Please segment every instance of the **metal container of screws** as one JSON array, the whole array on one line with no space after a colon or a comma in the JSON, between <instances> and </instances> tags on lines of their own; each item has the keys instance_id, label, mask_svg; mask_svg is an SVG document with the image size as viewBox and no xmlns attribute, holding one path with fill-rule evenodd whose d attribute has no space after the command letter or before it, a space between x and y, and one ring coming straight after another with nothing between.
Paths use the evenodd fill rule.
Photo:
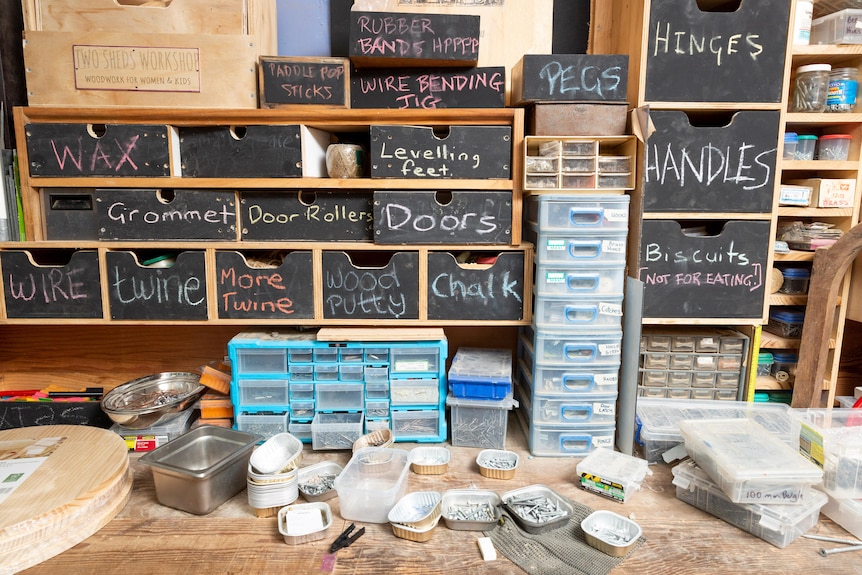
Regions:
<instances>
[{"instance_id":1,"label":"metal container of screws","mask_svg":"<svg viewBox=\"0 0 862 575\"><path fill-rule=\"evenodd\" d=\"M299 469L297 475L299 492L307 502L315 502L324 501L336 497L337 493L334 487L335 478L341 473L343 469L338 463L331 461L322 461L315 464Z\"/></svg>"},{"instance_id":2,"label":"metal container of screws","mask_svg":"<svg viewBox=\"0 0 862 575\"><path fill-rule=\"evenodd\" d=\"M567 523L574 511L572 506L549 487L540 483L505 492L501 497L504 507L520 527L525 531L532 534L540 534L561 527Z\"/></svg>"},{"instance_id":3,"label":"metal container of screws","mask_svg":"<svg viewBox=\"0 0 862 575\"><path fill-rule=\"evenodd\" d=\"M498 479L512 479L515 475L519 462L519 457L517 453L508 450L486 449L479 453L476 459L481 476Z\"/></svg>"},{"instance_id":4,"label":"metal container of screws","mask_svg":"<svg viewBox=\"0 0 862 575\"><path fill-rule=\"evenodd\" d=\"M493 491L476 489L454 489L445 491L442 496L441 509L444 522L451 530L478 531L487 531L493 529L497 524L501 516L500 506L501 500L498 494Z\"/></svg>"}]
</instances>

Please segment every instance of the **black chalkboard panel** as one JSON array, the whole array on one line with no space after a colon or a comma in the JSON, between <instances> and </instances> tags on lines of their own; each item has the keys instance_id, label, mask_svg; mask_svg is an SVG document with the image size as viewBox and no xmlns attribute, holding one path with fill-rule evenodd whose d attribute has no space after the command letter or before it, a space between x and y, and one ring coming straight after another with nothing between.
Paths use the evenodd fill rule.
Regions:
<instances>
[{"instance_id":1,"label":"black chalkboard panel","mask_svg":"<svg viewBox=\"0 0 862 575\"><path fill-rule=\"evenodd\" d=\"M217 311L219 318L242 319L312 319L314 315L312 257L310 250L286 253L276 265L269 265L272 255L252 252L246 254L227 251L216 251ZM259 261L266 262L266 266L252 265Z\"/></svg>"},{"instance_id":2,"label":"black chalkboard panel","mask_svg":"<svg viewBox=\"0 0 862 575\"><path fill-rule=\"evenodd\" d=\"M374 242L380 244L508 244L511 239L512 213L512 194L507 191L459 191L443 192L413 190L409 191L374 191Z\"/></svg>"},{"instance_id":3,"label":"black chalkboard panel","mask_svg":"<svg viewBox=\"0 0 862 575\"><path fill-rule=\"evenodd\" d=\"M100 400L90 401L58 402L0 402L0 430L34 426L53 425L86 425L108 429L114 424L101 407Z\"/></svg>"},{"instance_id":4,"label":"black chalkboard panel","mask_svg":"<svg viewBox=\"0 0 862 575\"><path fill-rule=\"evenodd\" d=\"M271 191L242 191L241 196L241 218L242 240L250 241L372 241L373 222L372 193L360 191L298 191L283 193Z\"/></svg>"},{"instance_id":5,"label":"black chalkboard panel","mask_svg":"<svg viewBox=\"0 0 862 575\"><path fill-rule=\"evenodd\" d=\"M554 54L552 55L524 55L512 70L512 99L515 104L520 104L543 101L580 101L625 102L627 97L628 55Z\"/></svg>"},{"instance_id":6,"label":"black chalkboard panel","mask_svg":"<svg viewBox=\"0 0 862 575\"><path fill-rule=\"evenodd\" d=\"M175 263L170 267L142 267L134 253L123 251L109 251L105 253L110 313L112 320L206 320L208 316L207 297L207 285L205 255L204 251L186 251L177 255Z\"/></svg>"},{"instance_id":7,"label":"black chalkboard panel","mask_svg":"<svg viewBox=\"0 0 862 575\"><path fill-rule=\"evenodd\" d=\"M476 15L376 12L353 11L350 16L349 53L350 60L358 67L441 66L476 66L479 53L480 17Z\"/></svg>"},{"instance_id":8,"label":"black chalkboard panel","mask_svg":"<svg viewBox=\"0 0 862 575\"><path fill-rule=\"evenodd\" d=\"M371 139L371 178L439 179L509 179L511 172L512 144L512 129L507 126L451 126L446 129L418 126L372 125L370 129Z\"/></svg>"},{"instance_id":9,"label":"black chalkboard panel","mask_svg":"<svg viewBox=\"0 0 862 575\"><path fill-rule=\"evenodd\" d=\"M2 272L7 318L103 318L98 252L94 250L70 251L64 250L47 253L41 250L28 251L9 250L0 252L0 265ZM44 255L60 259L58 263L44 262Z\"/></svg>"},{"instance_id":10,"label":"black chalkboard panel","mask_svg":"<svg viewBox=\"0 0 862 575\"><path fill-rule=\"evenodd\" d=\"M777 157L776 153L780 127L778 111L741 111L734 113L729 124L716 126L694 126L684 111L656 110L649 113L656 132L649 135L645 148L645 166L643 180L643 203L645 212L748 212L767 213L771 211Z\"/></svg>"},{"instance_id":11,"label":"black chalkboard panel","mask_svg":"<svg viewBox=\"0 0 862 575\"><path fill-rule=\"evenodd\" d=\"M259 63L259 84L261 103L261 108L273 108L292 104L331 107L347 107L347 88L349 84L349 61L343 58L282 57L270 56L261 56Z\"/></svg>"},{"instance_id":12,"label":"black chalkboard panel","mask_svg":"<svg viewBox=\"0 0 862 575\"><path fill-rule=\"evenodd\" d=\"M352 319L418 319L419 281L418 277L419 257L418 252L403 251L394 253L382 252L353 252L323 251L322 256L323 280L323 318Z\"/></svg>"},{"instance_id":13,"label":"black chalkboard panel","mask_svg":"<svg viewBox=\"0 0 862 575\"><path fill-rule=\"evenodd\" d=\"M781 101L789 16L791 3L786 0L739 0L739 7L734 11L701 11L696 0L650 0L644 99L651 102L742 102L777 103Z\"/></svg>"},{"instance_id":14,"label":"black chalkboard panel","mask_svg":"<svg viewBox=\"0 0 862 575\"><path fill-rule=\"evenodd\" d=\"M386 109L485 108L501 108L505 106L506 72L505 67L477 67L460 69L421 69L412 68L351 70L351 108Z\"/></svg>"},{"instance_id":15,"label":"black chalkboard panel","mask_svg":"<svg viewBox=\"0 0 862 575\"><path fill-rule=\"evenodd\" d=\"M724 224L720 230L707 230L708 236L686 235L680 222L669 220L643 220L638 279L644 283L643 316L650 318L760 318L763 312L767 258L770 245L770 221L742 221L712 222L713 226Z\"/></svg>"},{"instance_id":16,"label":"black chalkboard panel","mask_svg":"<svg viewBox=\"0 0 862 575\"><path fill-rule=\"evenodd\" d=\"M496 255L496 261L489 266L474 264L459 265L453 254L446 252L430 252L428 256L428 318L435 320L519 320L523 318L523 304L525 277L523 252L503 252Z\"/></svg>"},{"instance_id":17,"label":"black chalkboard panel","mask_svg":"<svg viewBox=\"0 0 862 575\"><path fill-rule=\"evenodd\" d=\"M236 228L237 217L235 192L227 190L111 189L95 189L95 197L100 240L218 240L231 241L237 239Z\"/></svg>"},{"instance_id":18,"label":"black chalkboard panel","mask_svg":"<svg viewBox=\"0 0 862 575\"><path fill-rule=\"evenodd\" d=\"M95 191L91 188L42 188L40 192L45 223L46 240L72 240L81 241L98 239L98 230L95 201Z\"/></svg>"},{"instance_id":19,"label":"black chalkboard panel","mask_svg":"<svg viewBox=\"0 0 862 575\"><path fill-rule=\"evenodd\" d=\"M252 125L248 126L211 126L179 128L182 171L183 177L301 177L303 173L303 142L310 147L315 143L309 138L303 138L300 125ZM325 154L325 144L319 143L319 154Z\"/></svg>"},{"instance_id":20,"label":"black chalkboard panel","mask_svg":"<svg viewBox=\"0 0 862 575\"><path fill-rule=\"evenodd\" d=\"M26 125L25 131L31 176L48 177L103 176L128 177L157 177L170 176L168 127L164 125L35 123Z\"/></svg>"}]
</instances>

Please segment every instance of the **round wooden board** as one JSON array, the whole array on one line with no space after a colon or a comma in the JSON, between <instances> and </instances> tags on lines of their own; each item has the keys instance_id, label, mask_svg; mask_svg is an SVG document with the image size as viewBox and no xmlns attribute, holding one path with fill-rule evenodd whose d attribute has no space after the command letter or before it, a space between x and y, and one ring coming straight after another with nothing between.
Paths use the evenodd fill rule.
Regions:
<instances>
[{"instance_id":1,"label":"round wooden board","mask_svg":"<svg viewBox=\"0 0 862 575\"><path fill-rule=\"evenodd\" d=\"M61 437L66 438L47 458L10 496L0 503L0 573L14 572L48 559L86 539L113 518L123 507L128 499L132 485L127 446L117 434L103 429L85 426L61 425L29 427L0 431L0 445L13 445L22 441Z\"/></svg>"}]
</instances>

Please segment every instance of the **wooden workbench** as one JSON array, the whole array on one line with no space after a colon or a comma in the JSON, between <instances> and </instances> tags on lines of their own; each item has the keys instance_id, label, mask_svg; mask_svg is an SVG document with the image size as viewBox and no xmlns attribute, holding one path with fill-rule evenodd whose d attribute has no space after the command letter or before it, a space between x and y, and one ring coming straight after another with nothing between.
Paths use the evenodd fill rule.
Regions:
<instances>
[{"instance_id":1,"label":"wooden workbench","mask_svg":"<svg viewBox=\"0 0 862 575\"><path fill-rule=\"evenodd\" d=\"M818 548L840 545L799 538L783 550L677 500L668 465L655 465L640 490L623 505L582 490L575 481L578 459L530 457L522 431L513 419L508 427L507 448L519 451L523 460L514 480L487 479L480 475L474 460L480 449L455 447L447 474L439 476L408 474L408 491L462 488L474 485L501 493L517 487L538 483L549 485L565 496L596 509L605 509L631 516L641 525L647 541L612 571L610 575L723 574L757 573L761 575L799 573L862 574L862 551L820 557ZM134 485L129 503L112 521L90 538L59 555L25 571L23 575L112 575L275 574L321 573L322 561L332 540L350 523L340 518L337 498L330 500L335 519L326 539L297 546L287 545L278 531L275 518L256 518L248 505L245 490L207 516L197 516L162 506L157 502L150 468L139 463L133 453ZM338 552L334 574L425 574L440 575L458 573L505 575L525 573L499 553L497 561L483 562L476 543L481 533L449 530L441 520L430 542L418 543L396 538L387 524L364 524L367 533L351 546ZM314 452L306 445L301 467L328 458L346 466L350 452ZM853 537L823 515L820 522L808 532L847 538ZM412 448L411 444L396 444L396 448Z\"/></svg>"}]
</instances>

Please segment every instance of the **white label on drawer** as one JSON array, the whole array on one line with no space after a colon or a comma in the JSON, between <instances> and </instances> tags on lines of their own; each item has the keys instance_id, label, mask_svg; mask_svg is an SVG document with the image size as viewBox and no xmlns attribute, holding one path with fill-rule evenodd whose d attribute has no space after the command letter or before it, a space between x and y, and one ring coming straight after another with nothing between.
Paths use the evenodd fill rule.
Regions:
<instances>
[{"instance_id":1,"label":"white label on drawer","mask_svg":"<svg viewBox=\"0 0 862 575\"><path fill-rule=\"evenodd\" d=\"M614 436L612 434L607 436L594 436L592 439L592 445L595 447L613 447Z\"/></svg>"},{"instance_id":2,"label":"white label on drawer","mask_svg":"<svg viewBox=\"0 0 862 575\"><path fill-rule=\"evenodd\" d=\"M594 374L594 381L599 385L612 385L617 384L618 380L617 374Z\"/></svg>"},{"instance_id":3,"label":"white label on drawer","mask_svg":"<svg viewBox=\"0 0 862 575\"><path fill-rule=\"evenodd\" d=\"M566 240L548 240L546 243L546 249L550 251L553 250L553 251L566 250Z\"/></svg>"},{"instance_id":4,"label":"white label on drawer","mask_svg":"<svg viewBox=\"0 0 862 575\"><path fill-rule=\"evenodd\" d=\"M81 90L154 91L163 92L201 92L199 48L124 46L73 45L75 88Z\"/></svg>"},{"instance_id":5,"label":"white label on drawer","mask_svg":"<svg viewBox=\"0 0 862 575\"><path fill-rule=\"evenodd\" d=\"M616 304L600 302L598 305L598 311L600 315L623 316L621 304Z\"/></svg>"},{"instance_id":6,"label":"white label on drawer","mask_svg":"<svg viewBox=\"0 0 862 575\"><path fill-rule=\"evenodd\" d=\"M598 402L593 404L593 412L597 414L606 415L615 415L615 404L611 403Z\"/></svg>"},{"instance_id":7,"label":"white label on drawer","mask_svg":"<svg viewBox=\"0 0 862 575\"><path fill-rule=\"evenodd\" d=\"M621 346L617 343L612 344L598 344L598 350L600 355L619 355L621 352Z\"/></svg>"},{"instance_id":8,"label":"white label on drawer","mask_svg":"<svg viewBox=\"0 0 862 575\"><path fill-rule=\"evenodd\" d=\"M612 209L604 211L605 217L608 221L619 222L626 222L628 219L628 210L620 209Z\"/></svg>"},{"instance_id":9,"label":"white label on drawer","mask_svg":"<svg viewBox=\"0 0 862 575\"><path fill-rule=\"evenodd\" d=\"M609 253L625 253L626 249L626 245L625 241L621 240L604 240L602 244L603 251Z\"/></svg>"},{"instance_id":10,"label":"white label on drawer","mask_svg":"<svg viewBox=\"0 0 862 575\"><path fill-rule=\"evenodd\" d=\"M396 372L424 372L429 371L429 365L428 361L422 360L413 360L409 361L403 360L394 362L393 367Z\"/></svg>"},{"instance_id":11,"label":"white label on drawer","mask_svg":"<svg viewBox=\"0 0 862 575\"><path fill-rule=\"evenodd\" d=\"M551 284L560 284L565 282L565 273L561 272L550 272L546 274L546 283Z\"/></svg>"},{"instance_id":12,"label":"white label on drawer","mask_svg":"<svg viewBox=\"0 0 862 575\"><path fill-rule=\"evenodd\" d=\"M697 356L695 362L698 367L708 368L712 366L716 361L714 357L710 356Z\"/></svg>"}]
</instances>

